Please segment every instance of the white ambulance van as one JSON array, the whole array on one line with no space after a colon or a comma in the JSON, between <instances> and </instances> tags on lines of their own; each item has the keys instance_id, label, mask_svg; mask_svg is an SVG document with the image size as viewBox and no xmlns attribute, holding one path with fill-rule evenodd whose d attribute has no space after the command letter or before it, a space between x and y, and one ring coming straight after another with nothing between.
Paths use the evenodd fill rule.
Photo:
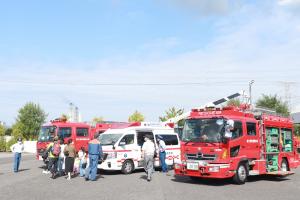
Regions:
<instances>
[{"instance_id":1,"label":"white ambulance van","mask_svg":"<svg viewBox=\"0 0 300 200\"><path fill-rule=\"evenodd\" d=\"M166 165L173 165L173 163L180 160L180 143L179 139L178 134L173 131L175 130L166 124L162 123L141 122L134 125L130 127L121 129L109 129L103 133L99 136L100 142L102 145L103 152L106 158L102 163L98 165L98 169L109 170L121 170L123 174L128 174L132 172L136 169L143 168L143 162L141 158L141 148L144 142L144 136L149 135L154 138L155 144L158 153L158 146L156 141L158 135L162 136L167 146L166 151ZM156 168L160 166L159 158L157 157L154 164Z\"/></svg>"}]
</instances>

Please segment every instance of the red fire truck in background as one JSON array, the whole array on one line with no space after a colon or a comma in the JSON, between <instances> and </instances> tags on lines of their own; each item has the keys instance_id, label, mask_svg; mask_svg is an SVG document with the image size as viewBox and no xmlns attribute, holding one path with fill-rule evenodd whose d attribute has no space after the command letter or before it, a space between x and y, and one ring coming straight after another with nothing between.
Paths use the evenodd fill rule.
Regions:
<instances>
[{"instance_id":1,"label":"red fire truck in background","mask_svg":"<svg viewBox=\"0 0 300 200\"><path fill-rule=\"evenodd\" d=\"M41 128L38 139L37 146L37 159L42 160L42 156L47 147L50 142L52 142L54 137L57 136L60 140L63 139L65 144L67 143L68 139L72 139L74 143L77 152L81 147L85 147L87 150L88 142L93 139L95 132L100 134L104 132L109 129L125 128L134 125L134 123L120 122L109 122L103 121L105 122L98 123L94 126L90 126L89 124L85 123L81 123L69 122L65 120L59 119L50 121L50 123L44 124Z\"/></svg>"},{"instance_id":2,"label":"red fire truck in background","mask_svg":"<svg viewBox=\"0 0 300 200\"><path fill-rule=\"evenodd\" d=\"M292 174L292 169L298 167L300 159L298 152L300 145L293 133L293 123L290 118L282 117L271 114L267 114L264 109L250 110L248 105L244 105L239 107L230 106L221 108L211 107L193 109L186 118L182 134L181 153L181 161L174 164L175 175L180 176L188 176L193 179L202 178L233 178L234 182L238 184L242 184L246 182L248 176L267 174L271 175L282 176ZM223 100L212 104L215 105L225 101Z\"/></svg>"},{"instance_id":3,"label":"red fire truck in background","mask_svg":"<svg viewBox=\"0 0 300 200\"><path fill-rule=\"evenodd\" d=\"M37 158L42 161L42 156L47 147L50 142L52 142L54 137L57 136L60 140L64 140L64 143L67 143L68 139L72 139L74 143L75 147L77 151L82 147L88 148L87 147L88 143L93 136L90 125L83 123L67 122L63 120L58 119L56 120L52 120L50 123L44 124L41 128L38 139L37 144Z\"/></svg>"}]
</instances>

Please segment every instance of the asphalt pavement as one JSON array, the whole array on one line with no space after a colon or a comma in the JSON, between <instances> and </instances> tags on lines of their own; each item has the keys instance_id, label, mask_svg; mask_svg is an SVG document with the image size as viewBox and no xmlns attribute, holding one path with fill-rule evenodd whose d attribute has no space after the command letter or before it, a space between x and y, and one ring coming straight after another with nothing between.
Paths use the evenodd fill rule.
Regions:
<instances>
[{"instance_id":1,"label":"asphalt pavement","mask_svg":"<svg viewBox=\"0 0 300 200\"><path fill-rule=\"evenodd\" d=\"M283 178L279 178L262 176L250 177L248 182L244 185L235 185L229 180L202 180L194 181L187 177L179 177L175 178L172 171L169 172L170 176L156 171L151 182L147 182L145 173L142 170L129 175L124 175L119 172L100 172L98 180L93 182L87 181L80 177L75 177L69 181L62 177L52 180L49 174L42 174L43 163L35 159L33 155L23 155L19 173L12 172L12 154L4 154L0 153L0 200L12 200L16 199L21 200L44 200L62 199L82 200L84 199L117 200L187 200L191 199L206 200L262 200L296 200L300 199L300 169L295 170L296 174Z\"/></svg>"}]
</instances>

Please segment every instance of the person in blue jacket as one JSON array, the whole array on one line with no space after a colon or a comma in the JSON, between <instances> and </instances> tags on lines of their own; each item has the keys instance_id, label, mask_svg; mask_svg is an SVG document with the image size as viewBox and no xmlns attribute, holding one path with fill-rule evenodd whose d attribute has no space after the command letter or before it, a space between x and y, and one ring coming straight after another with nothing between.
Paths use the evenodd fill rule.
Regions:
<instances>
[{"instance_id":1,"label":"person in blue jacket","mask_svg":"<svg viewBox=\"0 0 300 200\"><path fill-rule=\"evenodd\" d=\"M99 135L100 134L95 134L94 137L94 139L89 142L88 147L89 164L86 170L85 174L85 178L86 182L88 180L95 181L96 179L97 171L97 167L99 159L100 158L101 158L103 154L102 149L102 144L101 146L99 139L98 141Z\"/></svg>"}]
</instances>

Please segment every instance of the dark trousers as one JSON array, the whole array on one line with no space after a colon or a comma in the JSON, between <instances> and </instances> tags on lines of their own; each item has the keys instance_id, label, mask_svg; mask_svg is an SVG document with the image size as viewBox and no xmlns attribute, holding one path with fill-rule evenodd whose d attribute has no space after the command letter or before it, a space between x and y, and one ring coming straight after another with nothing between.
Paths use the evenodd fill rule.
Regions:
<instances>
[{"instance_id":1,"label":"dark trousers","mask_svg":"<svg viewBox=\"0 0 300 200\"><path fill-rule=\"evenodd\" d=\"M159 157L162 169L162 172L167 172L168 170L165 160L166 158L166 152L165 151L163 152L159 152Z\"/></svg>"},{"instance_id":2,"label":"dark trousers","mask_svg":"<svg viewBox=\"0 0 300 200\"><path fill-rule=\"evenodd\" d=\"M21 153L15 153L14 156L14 172L18 172L21 159Z\"/></svg>"},{"instance_id":3,"label":"dark trousers","mask_svg":"<svg viewBox=\"0 0 300 200\"><path fill-rule=\"evenodd\" d=\"M49 158L48 169L52 174L56 174L57 170L58 158Z\"/></svg>"},{"instance_id":4,"label":"dark trousers","mask_svg":"<svg viewBox=\"0 0 300 200\"><path fill-rule=\"evenodd\" d=\"M99 157L99 155L93 155L89 154L89 165L87 169L86 168L85 177L87 179L89 179L93 181L96 180L97 170L98 163Z\"/></svg>"},{"instance_id":5,"label":"dark trousers","mask_svg":"<svg viewBox=\"0 0 300 200\"><path fill-rule=\"evenodd\" d=\"M59 157L58 160L58 172L61 177L64 173L63 169L62 169L64 161L64 158L63 157Z\"/></svg>"}]
</instances>

